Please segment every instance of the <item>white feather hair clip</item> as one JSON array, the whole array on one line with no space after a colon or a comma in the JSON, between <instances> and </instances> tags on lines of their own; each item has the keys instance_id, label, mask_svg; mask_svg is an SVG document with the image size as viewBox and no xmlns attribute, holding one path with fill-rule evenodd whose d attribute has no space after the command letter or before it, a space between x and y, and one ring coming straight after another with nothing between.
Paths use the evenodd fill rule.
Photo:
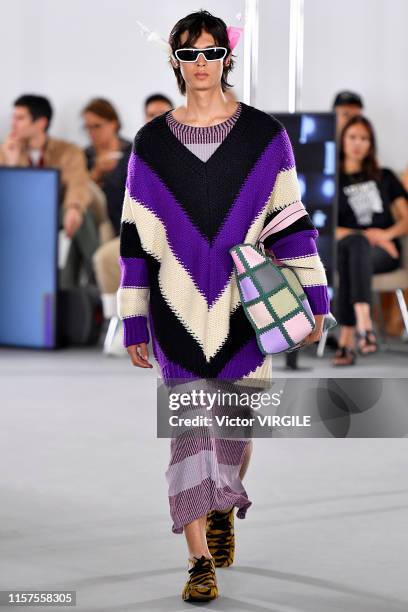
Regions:
<instances>
[{"instance_id":1,"label":"white feather hair clip","mask_svg":"<svg viewBox=\"0 0 408 612\"><path fill-rule=\"evenodd\" d=\"M149 28L139 21L136 21L140 28L142 34L148 42L152 42L162 49L166 54L170 56L172 52L171 46L165 39L161 37L159 33L155 31L151 31Z\"/></svg>"}]
</instances>

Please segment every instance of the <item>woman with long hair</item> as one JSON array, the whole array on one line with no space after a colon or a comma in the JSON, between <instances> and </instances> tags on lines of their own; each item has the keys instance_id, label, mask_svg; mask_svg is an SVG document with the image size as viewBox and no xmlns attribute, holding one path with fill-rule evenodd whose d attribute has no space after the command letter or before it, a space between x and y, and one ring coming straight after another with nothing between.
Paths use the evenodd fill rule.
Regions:
<instances>
[{"instance_id":1,"label":"woman with long hair","mask_svg":"<svg viewBox=\"0 0 408 612\"><path fill-rule=\"evenodd\" d=\"M336 366L353 365L356 361L357 353L355 345L362 356L378 351L377 341L370 312L372 274L395 270L400 264L401 243L398 238L408 232L408 210L405 190L391 169L378 167L375 134L371 123L365 116L355 116L347 122L341 133L339 147L339 198L338 225L336 229L338 273L337 321L341 325L338 348L332 362Z\"/></svg>"},{"instance_id":2,"label":"woman with long hair","mask_svg":"<svg viewBox=\"0 0 408 612\"><path fill-rule=\"evenodd\" d=\"M180 19L169 34L170 62L181 94L186 96L186 103L150 121L136 135L130 160L122 215L120 248L122 275L118 298L119 313L124 323L124 343L135 366L151 369L147 345L151 335L153 351L165 384L172 388L175 381L231 381L251 385L272 378L271 355L264 355L259 349L254 331L241 304L229 249L241 242L255 243L263 228L279 213L280 226L264 243L281 261L299 263L300 277L316 320L316 326L304 344L316 342L321 335L324 316L329 310L326 274L314 244L318 233L301 201L291 143L282 124L266 113L226 95L229 88L228 76L234 63L227 27L224 21L203 10ZM189 577L181 593L185 601L206 601L219 596L214 567L228 567L234 560L234 507L238 508L237 517L243 519L251 503L242 482L251 454L251 440L216 438L209 431L202 437L188 434L171 438L170 459L166 474L173 534L185 533L189 554L188 565ZM262 318L267 313L253 313Z\"/></svg>"}]
</instances>

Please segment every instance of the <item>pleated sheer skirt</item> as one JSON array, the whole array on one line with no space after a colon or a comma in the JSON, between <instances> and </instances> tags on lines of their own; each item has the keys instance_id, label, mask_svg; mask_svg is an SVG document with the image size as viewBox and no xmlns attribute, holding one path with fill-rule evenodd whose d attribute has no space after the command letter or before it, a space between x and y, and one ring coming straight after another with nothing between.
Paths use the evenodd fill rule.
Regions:
<instances>
[{"instance_id":1,"label":"pleated sheer skirt","mask_svg":"<svg viewBox=\"0 0 408 612\"><path fill-rule=\"evenodd\" d=\"M251 450L252 442L250 432L246 431L244 437L242 428L238 433L241 437L231 437L231 428L228 433L228 437L220 437L220 429L208 425L179 428L170 441L170 459L165 475L168 485L168 495L173 534L183 534L184 526L213 510L221 510L234 506L238 509L236 516L241 519L245 518L247 510L252 504L240 476L241 468L247 453ZM229 389L260 390L266 380L271 380L272 366L272 355L267 355L261 366L238 381L238 386L232 386L221 381L219 388L223 390ZM213 422L216 414L233 417L239 415L245 418L245 409L221 406L215 402L210 411L207 407L185 406L177 411L179 417L207 416L212 418ZM179 385L168 385L168 391L184 392L193 388L203 389L207 387L204 379ZM208 389L214 390L218 385L218 381L211 379Z\"/></svg>"}]
</instances>

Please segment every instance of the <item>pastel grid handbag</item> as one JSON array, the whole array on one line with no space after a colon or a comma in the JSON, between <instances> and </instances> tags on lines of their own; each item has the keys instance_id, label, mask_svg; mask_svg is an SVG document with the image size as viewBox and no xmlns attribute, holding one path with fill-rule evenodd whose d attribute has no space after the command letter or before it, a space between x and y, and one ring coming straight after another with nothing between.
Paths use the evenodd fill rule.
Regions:
<instances>
[{"instance_id":1,"label":"pastel grid handbag","mask_svg":"<svg viewBox=\"0 0 408 612\"><path fill-rule=\"evenodd\" d=\"M229 250L234 262L235 274L243 308L256 333L258 346L264 354L287 352L298 348L315 327L315 320L305 292L294 269L277 261L273 255L266 255L263 243L266 237L278 231L278 227L280 222L279 213L262 232L255 245L244 243L236 245ZM299 201L297 215L307 214L302 204Z\"/></svg>"}]
</instances>

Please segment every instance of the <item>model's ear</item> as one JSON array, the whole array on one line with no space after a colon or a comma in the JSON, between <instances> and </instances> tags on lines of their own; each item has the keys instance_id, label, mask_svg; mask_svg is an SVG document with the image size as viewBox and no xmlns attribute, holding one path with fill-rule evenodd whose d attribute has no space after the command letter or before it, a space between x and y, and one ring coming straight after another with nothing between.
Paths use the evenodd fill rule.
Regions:
<instances>
[{"instance_id":1,"label":"model's ear","mask_svg":"<svg viewBox=\"0 0 408 612\"><path fill-rule=\"evenodd\" d=\"M174 68L179 68L180 65L176 58L172 55L171 54L170 59L171 63Z\"/></svg>"}]
</instances>

